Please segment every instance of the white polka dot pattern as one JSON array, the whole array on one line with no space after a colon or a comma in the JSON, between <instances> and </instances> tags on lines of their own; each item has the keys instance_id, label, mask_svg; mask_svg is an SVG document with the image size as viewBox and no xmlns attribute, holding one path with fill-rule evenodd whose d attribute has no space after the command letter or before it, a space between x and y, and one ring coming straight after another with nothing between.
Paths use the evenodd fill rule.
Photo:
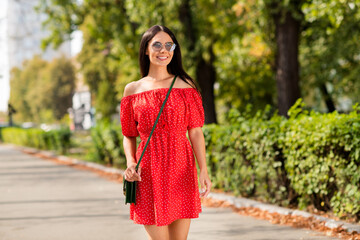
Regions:
<instances>
[{"instance_id":1,"label":"white polka dot pattern","mask_svg":"<svg viewBox=\"0 0 360 240\"><path fill-rule=\"evenodd\" d=\"M186 135L187 130L196 127L202 127L204 123L204 111L200 94L194 88L173 88L140 164L142 169L142 181L138 183L136 205L130 204L130 217L136 224L164 226L180 218L197 218L202 210L200 201L198 185L196 163L191 145ZM169 88L159 88L127 96L122 99L120 115L123 135L131 137L140 136L141 141L136 153L136 159L139 159L167 92Z\"/></svg>"}]
</instances>

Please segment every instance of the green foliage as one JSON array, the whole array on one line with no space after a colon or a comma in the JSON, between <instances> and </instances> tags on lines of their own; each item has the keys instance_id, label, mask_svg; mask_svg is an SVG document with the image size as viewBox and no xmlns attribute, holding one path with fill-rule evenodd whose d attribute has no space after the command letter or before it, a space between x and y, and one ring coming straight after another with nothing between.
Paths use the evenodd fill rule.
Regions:
<instances>
[{"instance_id":1,"label":"green foliage","mask_svg":"<svg viewBox=\"0 0 360 240\"><path fill-rule=\"evenodd\" d=\"M41 75L43 70L46 66L47 62L43 60L40 57L36 56L31 60L24 62L22 69L16 68L11 69L10 88L10 97L9 101L16 110L18 112L14 116L14 121L39 121L37 113L38 114L41 108L48 103L48 100L43 97L48 89L48 84L44 84L44 82L39 82L43 79Z\"/></svg>"},{"instance_id":2,"label":"green foliage","mask_svg":"<svg viewBox=\"0 0 360 240\"><path fill-rule=\"evenodd\" d=\"M25 129L10 127L1 129L2 141L6 143L12 143L18 145L31 147L39 149L50 150L55 150L62 154L65 154L71 146L71 131L67 128L62 128L58 130L51 130L47 132L41 129Z\"/></svg>"},{"instance_id":3,"label":"green foliage","mask_svg":"<svg viewBox=\"0 0 360 240\"><path fill-rule=\"evenodd\" d=\"M49 17L43 24L52 34L43 41L44 48L50 45L58 47L67 35L76 30L82 30L84 42L82 50L77 59L80 64L80 71L84 79L85 83L89 85L96 107L97 118L110 119L112 114L116 111L116 107L124 89L126 83L139 79L139 73L137 64L138 44L141 35L135 32L136 28L136 24L131 22L125 5L125 1L93 0L85 0L81 2L69 0L65 1L52 0L50 1L42 1L37 8L39 12L46 13Z\"/></svg>"},{"instance_id":4,"label":"green foliage","mask_svg":"<svg viewBox=\"0 0 360 240\"><path fill-rule=\"evenodd\" d=\"M124 157L124 153L122 145L121 127L117 124L99 121L96 126L91 129L91 135L94 147L91 151L90 155L93 160L99 162L111 165L116 165L121 167L126 168L126 161Z\"/></svg>"},{"instance_id":5,"label":"green foliage","mask_svg":"<svg viewBox=\"0 0 360 240\"><path fill-rule=\"evenodd\" d=\"M266 7L264 1L237 1L226 9L225 7L221 18L215 18L212 28L221 31L219 40L214 43L214 50L217 57L215 64L218 76L219 87L217 92L218 100L229 109L235 108L241 111L245 110L247 104L253 104L253 115L258 109L263 109L267 104L274 105L275 94L274 49L274 36L272 23L266 16L265 12Z\"/></svg>"},{"instance_id":6,"label":"green foliage","mask_svg":"<svg viewBox=\"0 0 360 240\"><path fill-rule=\"evenodd\" d=\"M44 24L54 35L67 34L75 30L79 29L83 32L84 40L83 48L77 59L81 64L81 71L95 98L95 102L102 101L101 97L105 94L100 92L100 82L106 82L115 90L117 101L121 99L125 84L140 78L139 69L137 61L140 38L142 33L152 25L161 24L168 26L176 35L181 45L185 68L193 77L201 73L200 61L215 65L217 72L216 78L219 83L219 89L216 93L219 98L220 107L226 106L225 111L232 107L242 109L247 103L251 103L259 109L273 102L274 82L271 64L273 57L265 40L267 33L262 34L259 27L250 27L260 25L267 29L268 25L267 21L256 11L259 23L254 25L248 21L242 21L243 15L239 13L238 1L213 1L209 0L187 1L154 1L144 0L140 1L130 0L125 1L93 0L85 0L76 6L75 1L62 1L53 0L41 2L38 10L50 16ZM52 36L44 41L45 45L53 44L57 47L59 37ZM115 99L110 104L111 110L115 109ZM256 10L257 4L250 3ZM101 112L101 108L97 107L97 112ZM250 4L245 1L245 7Z\"/></svg>"},{"instance_id":7,"label":"green foliage","mask_svg":"<svg viewBox=\"0 0 360 240\"><path fill-rule=\"evenodd\" d=\"M105 81L104 81L99 84L99 90L96 103L96 108L97 110L100 114L99 118L105 121L109 121L111 116L116 113L116 107L118 103L116 99L116 95L115 91L113 87L109 82Z\"/></svg>"},{"instance_id":8,"label":"green foliage","mask_svg":"<svg viewBox=\"0 0 360 240\"><path fill-rule=\"evenodd\" d=\"M268 114L258 112L254 118L247 118L247 116L241 115L236 109L230 111L230 121L234 124L230 126L219 126L213 125L204 127L204 132L207 149L207 159L209 170L215 187L246 196L284 205L294 204L295 198L294 192L289 185L289 181L284 165L284 159L282 156L282 150L279 145L279 140L282 133L283 124L285 120L281 117L275 116L269 120L266 120Z\"/></svg>"},{"instance_id":9,"label":"green foliage","mask_svg":"<svg viewBox=\"0 0 360 240\"><path fill-rule=\"evenodd\" d=\"M55 59L51 63L50 61L48 68L44 71L48 71L47 76L49 77L48 81L51 82L51 87L48 92L44 94L46 98L50 98L50 107L56 120L61 120L67 113L67 109L72 106L72 97L75 90L75 72L74 67L70 60L62 56L61 58Z\"/></svg>"},{"instance_id":10,"label":"green foliage","mask_svg":"<svg viewBox=\"0 0 360 240\"><path fill-rule=\"evenodd\" d=\"M351 103L344 106L344 102L359 102L359 42L360 0L342 1L325 1L321 0L303 1L251 0L211 1L213 0L179 1L121 0L117 1L103 0L85 0L80 2L73 0L52 0L42 1L37 10L49 16L43 25L52 33L44 42L44 46L53 44L57 47L69 33L79 29L83 32L84 44L78 59L81 64L81 71L97 102L98 94L103 96L105 93L98 93L100 82L106 82L113 87L118 101L121 97L124 87L127 83L139 79L140 75L137 60L139 41L143 32L149 27L155 24L165 24L173 30L181 44L185 68L194 77L199 70L198 65L201 60L209 62L213 52L217 86L216 90L217 104L220 114L226 114L229 109L234 108L243 111L248 103L253 105L253 114L259 109L263 109L266 104L275 105L275 72L276 68L275 55L276 50L275 29L271 14L278 13L283 16L287 12L291 12L294 17L302 20L299 58L301 66L301 86L305 101L313 108L320 110L326 110L323 103L325 99L332 99L337 109L346 110ZM324 84L327 88L328 96L322 91ZM110 104L113 112L116 100Z\"/></svg>"},{"instance_id":11,"label":"green foliage","mask_svg":"<svg viewBox=\"0 0 360 240\"><path fill-rule=\"evenodd\" d=\"M349 114L340 114L336 112L328 114L321 114L313 112L309 113L305 111L297 114L296 118L290 113L289 125L288 130L284 138L284 155L287 159L286 167L289 173L293 188L299 193L299 198L300 206L304 206L312 204L319 209L326 210L333 209L336 213L341 214L349 213L354 215L359 214L359 198L355 198L360 194L358 190L360 179L360 148L360 117L359 112L355 110ZM299 108L296 105L292 108Z\"/></svg>"},{"instance_id":12,"label":"green foliage","mask_svg":"<svg viewBox=\"0 0 360 240\"><path fill-rule=\"evenodd\" d=\"M269 119L267 111L257 113L254 117L250 118L248 114L241 114L235 110L230 111L229 121L233 122L231 126L221 126L211 125L204 127L204 131L207 149L207 164L215 187L241 195L283 205L299 206L301 208L312 205L321 210L331 210L342 217L349 216L360 217L360 117L359 107L355 106L353 111L349 114L340 114L336 112L325 114L321 114L304 110L304 105L300 99L289 111L290 118L286 119L275 115Z\"/></svg>"},{"instance_id":13,"label":"green foliage","mask_svg":"<svg viewBox=\"0 0 360 240\"><path fill-rule=\"evenodd\" d=\"M10 83L10 102L18 112L14 116L14 121L21 122L31 121L39 123L46 122L54 122L59 120L67 113L67 109L72 106L72 96L75 86L75 72L71 62L64 57L48 62L42 60L39 56L35 56L32 60L29 60L24 63L21 69L17 68L12 69Z\"/></svg>"},{"instance_id":14,"label":"green foliage","mask_svg":"<svg viewBox=\"0 0 360 240\"><path fill-rule=\"evenodd\" d=\"M326 109L322 103L322 99L327 98L321 90L321 85L325 85L337 109L343 111L350 111L352 103L360 102L360 83L359 79L360 67L359 60L360 50L360 43L358 40L360 37L360 0L342 1L330 1L312 0L303 5L302 10L304 14L306 23L302 36L300 47L301 76L303 80L302 85L303 95L306 96L305 101L314 108L320 110ZM351 103L342 104L344 100Z\"/></svg>"},{"instance_id":15,"label":"green foliage","mask_svg":"<svg viewBox=\"0 0 360 240\"><path fill-rule=\"evenodd\" d=\"M3 142L2 131L5 127L1 126L0 127L0 142Z\"/></svg>"}]
</instances>

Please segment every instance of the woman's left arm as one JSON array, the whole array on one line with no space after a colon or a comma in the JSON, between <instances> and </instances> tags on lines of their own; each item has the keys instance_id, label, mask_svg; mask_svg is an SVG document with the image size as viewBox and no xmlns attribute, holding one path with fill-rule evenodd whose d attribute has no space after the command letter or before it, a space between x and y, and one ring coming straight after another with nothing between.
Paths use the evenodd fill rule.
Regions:
<instances>
[{"instance_id":1,"label":"woman's left arm","mask_svg":"<svg viewBox=\"0 0 360 240\"><path fill-rule=\"evenodd\" d=\"M190 141L192 145L195 155L196 159L200 169L200 174L199 178L202 191L203 192L199 195L202 197L206 197L210 192L210 191L212 184L210 179L208 175L208 172L206 162L205 142L203 133L201 127L195 127L197 128L193 128L189 129L188 133Z\"/></svg>"}]
</instances>

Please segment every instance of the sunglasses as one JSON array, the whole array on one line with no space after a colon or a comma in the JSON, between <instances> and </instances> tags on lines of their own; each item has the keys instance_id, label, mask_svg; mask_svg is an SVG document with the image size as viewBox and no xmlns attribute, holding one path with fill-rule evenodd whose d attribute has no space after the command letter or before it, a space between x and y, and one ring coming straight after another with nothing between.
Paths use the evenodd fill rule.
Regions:
<instances>
[{"instance_id":1,"label":"sunglasses","mask_svg":"<svg viewBox=\"0 0 360 240\"><path fill-rule=\"evenodd\" d=\"M171 52L175 50L176 46L176 44L171 42L168 42L164 44L165 48L168 52ZM157 52L161 51L163 47L163 44L160 42L156 42L152 44L152 49Z\"/></svg>"}]
</instances>

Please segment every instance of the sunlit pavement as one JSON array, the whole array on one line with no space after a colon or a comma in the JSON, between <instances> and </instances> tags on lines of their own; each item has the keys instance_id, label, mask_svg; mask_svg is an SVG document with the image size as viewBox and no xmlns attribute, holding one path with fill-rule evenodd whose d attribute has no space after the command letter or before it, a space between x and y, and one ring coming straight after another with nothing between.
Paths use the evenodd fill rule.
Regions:
<instances>
[{"instance_id":1,"label":"sunlit pavement","mask_svg":"<svg viewBox=\"0 0 360 240\"><path fill-rule=\"evenodd\" d=\"M53 162L25 154L8 145L0 145L0 240L107 240L124 239L128 240L147 239L143 226L134 224L129 219L129 205L124 205L124 198L122 194L122 186L118 183L110 181L100 177L93 172L80 170L64 165L58 165ZM261 240L282 239L286 240L299 239L307 240L318 239L338 239L324 236L319 233L301 229L295 229L290 227L270 224L269 222L239 215L228 209L203 208L200 218L192 220L188 240L237 240L242 239L249 240L256 239Z\"/></svg>"}]
</instances>

